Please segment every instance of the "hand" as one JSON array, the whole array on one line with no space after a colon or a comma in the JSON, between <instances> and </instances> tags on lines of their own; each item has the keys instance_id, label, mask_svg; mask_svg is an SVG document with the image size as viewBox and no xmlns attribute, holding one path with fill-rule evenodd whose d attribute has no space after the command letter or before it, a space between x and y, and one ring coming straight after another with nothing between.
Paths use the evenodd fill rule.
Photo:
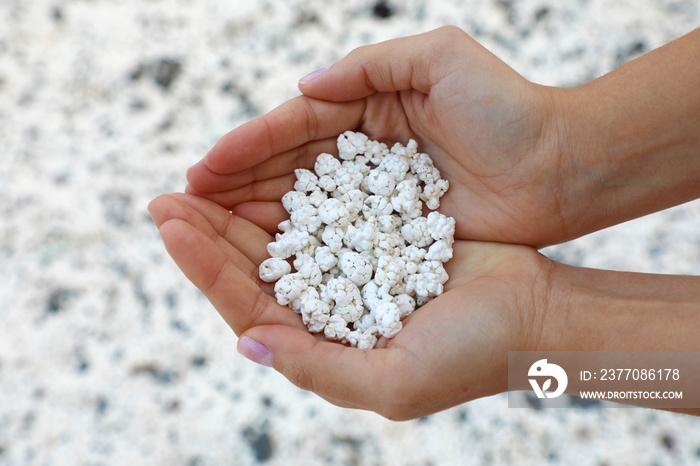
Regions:
<instances>
[{"instance_id":1,"label":"hand","mask_svg":"<svg viewBox=\"0 0 700 466\"><path fill-rule=\"evenodd\" d=\"M699 94L692 85L698 62L692 60L700 34L694 32L570 93L530 84L456 28L444 28L427 34L358 49L313 80L301 80L303 95L225 135L201 162L188 171L188 192L199 196L177 195L160 197L149 206L168 250L188 278L201 289L239 336L239 350L252 359L273 366L295 383L341 406L371 409L393 419L409 419L506 389L507 350L697 350L699 288L696 277L653 276L581 269L554 264L531 248L465 241L475 239L542 245L558 242L697 197ZM454 258L446 265L451 277L444 294L405 320L405 328L392 340L380 340L378 349L366 352L314 337L306 331L298 315L275 303L271 285L259 281L256 266L267 257L265 246L286 214L278 201L293 185L295 167L311 168L318 153L334 151L336 135L347 129L361 130L374 139L404 142L416 138L422 151L430 153L451 186L440 210L458 219Z\"/></svg>"},{"instance_id":2,"label":"hand","mask_svg":"<svg viewBox=\"0 0 700 466\"><path fill-rule=\"evenodd\" d=\"M557 168L559 152L557 127L552 102L554 90L531 84L457 28L447 27L425 34L357 49L317 78L299 85L304 96L293 99L271 112L228 133L188 174L189 186L187 192L206 197L273 232L277 228L264 218L279 213L279 199L293 184L293 169L300 167L310 168L319 152L333 152L337 135L349 129L362 131L372 138L406 144L409 138L416 139L422 152L429 153L452 187L443 198L441 211L457 219L457 238L540 245L561 241L568 237L562 218L559 194L562 187Z\"/></svg>"},{"instance_id":3,"label":"hand","mask_svg":"<svg viewBox=\"0 0 700 466\"><path fill-rule=\"evenodd\" d=\"M299 316L288 308L277 304L270 284L261 282L258 276L258 264L267 257L266 244L273 238L257 225L230 213L223 207L199 197L182 194L160 196L148 206L169 253L184 273L209 299L240 338L238 350L259 362L273 366L299 387L312 391L338 406L368 409L395 420L419 417L474 399L505 391L507 387L507 351L534 349L543 317L551 262L532 248L457 240L454 246L455 257L446 266L450 278L443 294L421 308L404 321L404 328L393 340L381 339L377 349L366 351L345 346L308 333Z\"/></svg>"}]
</instances>

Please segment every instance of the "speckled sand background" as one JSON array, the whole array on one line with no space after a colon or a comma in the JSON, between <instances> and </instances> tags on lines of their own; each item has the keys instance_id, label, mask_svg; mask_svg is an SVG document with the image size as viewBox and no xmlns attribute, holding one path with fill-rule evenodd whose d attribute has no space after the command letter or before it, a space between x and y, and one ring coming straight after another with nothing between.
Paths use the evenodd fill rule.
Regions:
<instances>
[{"instance_id":1,"label":"speckled sand background","mask_svg":"<svg viewBox=\"0 0 700 466\"><path fill-rule=\"evenodd\" d=\"M296 388L275 372L252 364L235 353L236 338L204 298L186 281L167 255L144 207L152 197L184 188L184 173L224 132L297 94L296 79L341 57L356 46L452 24L461 26L526 77L542 84L572 86L593 78L698 26L700 6L696 0L459 1L397 0L384 7L369 0L213 1L0 0L0 465L245 465L263 462L274 465L647 464L700 464L700 419L640 409L604 409L597 405L564 409L508 409L505 395L478 401L412 422L392 423L370 413L340 409ZM547 250L548 254L571 264L659 273L700 274L700 204L695 202Z\"/></svg>"}]
</instances>

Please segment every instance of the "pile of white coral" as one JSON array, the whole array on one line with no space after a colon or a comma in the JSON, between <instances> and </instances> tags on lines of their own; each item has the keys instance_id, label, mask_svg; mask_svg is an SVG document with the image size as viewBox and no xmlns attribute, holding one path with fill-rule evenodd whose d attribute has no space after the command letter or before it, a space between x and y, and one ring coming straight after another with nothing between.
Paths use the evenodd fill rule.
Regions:
<instances>
[{"instance_id":1,"label":"pile of white coral","mask_svg":"<svg viewBox=\"0 0 700 466\"><path fill-rule=\"evenodd\" d=\"M300 314L310 332L323 332L328 339L337 340L365 349L373 349L380 335L391 339L402 329L402 320L417 308L443 292L443 285L449 278L442 264L452 258L455 220L436 211L422 217L423 203L431 210L438 209L440 198L449 187L427 154L417 152L417 143L411 139L405 147L398 143L391 148L360 133L347 131L338 137L339 160L330 154L320 154L315 163L315 173L305 169L295 169L297 179L293 190L284 195L281 201L291 217L278 225L281 232L267 248L271 257L260 264L260 279L269 282L277 281L274 288L277 301ZM288 260L293 256L294 273Z\"/></svg>"}]
</instances>

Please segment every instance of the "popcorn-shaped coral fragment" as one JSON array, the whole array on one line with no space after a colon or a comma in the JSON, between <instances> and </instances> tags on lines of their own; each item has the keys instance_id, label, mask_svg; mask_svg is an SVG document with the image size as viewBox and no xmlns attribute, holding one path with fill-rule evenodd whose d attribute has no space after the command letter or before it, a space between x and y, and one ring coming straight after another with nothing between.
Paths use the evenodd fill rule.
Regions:
<instances>
[{"instance_id":1,"label":"popcorn-shaped coral fragment","mask_svg":"<svg viewBox=\"0 0 700 466\"><path fill-rule=\"evenodd\" d=\"M394 338L403 327L403 320L420 307L441 294L449 278L443 264L452 257L455 228L455 220L435 211L449 186L428 154L418 152L417 142L411 139L405 146L397 142L390 147L361 133L346 131L337 140L339 159L328 153L318 155L313 170L297 169L294 189L283 196L282 203L291 218L280 223L276 240L267 246L271 257L259 266L261 280L275 283L275 295L279 305L286 305L299 314L310 332L323 333L326 338L364 349L372 349L380 338ZM424 218L423 207L433 211Z\"/></svg>"}]
</instances>

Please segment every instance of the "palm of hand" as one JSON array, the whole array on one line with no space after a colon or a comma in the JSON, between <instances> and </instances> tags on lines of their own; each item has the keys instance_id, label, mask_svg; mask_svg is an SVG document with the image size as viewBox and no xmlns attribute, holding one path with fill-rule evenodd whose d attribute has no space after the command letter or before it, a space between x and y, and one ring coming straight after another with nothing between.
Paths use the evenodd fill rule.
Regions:
<instances>
[{"instance_id":1,"label":"palm of hand","mask_svg":"<svg viewBox=\"0 0 700 466\"><path fill-rule=\"evenodd\" d=\"M550 262L531 248L464 241L455 242L455 258L446 265L451 278L444 294L427 304L405 321L405 327L394 339L381 341L378 349L367 352L316 338L307 332L299 316L277 303L272 295L272 286L257 279L257 265L268 256L264 247L273 238L260 227L205 199L186 195L168 195L154 200L149 207L169 253L188 278L203 292L238 336L244 334L264 344L272 351L274 366L299 387L312 390L337 405L374 410L392 419L407 419L431 413L469 400L503 391L508 350L525 349L536 330L535 297Z\"/></svg>"},{"instance_id":2,"label":"palm of hand","mask_svg":"<svg viewBox=\"0 0 700 466\"><path fill-rule=\"evenodd\" d=\"M223 137L204 159L188 172L188 192L208 198L254 221L279 213L277 201L292 187L295 167L313 168L315 158L320 152L335 152L335 136L350 128L364 132L372 138L406 143L409 138L416 138L421 151L428 153L452 186L442 200L441 212L457 218L457 238L539 245L547 244L553 236L563 236L555 193L554 176L544 173L551 166L544 161L555 151L538 137L543 125L538 94L528 87L511 86L513 95L503 95L504 83L492 83L485 87L474 83L465 83L447 76L425 93L415 90L376 93L357 101L338 103L321 101L302 96L292 100L262 117L238 128ZM267 232L273 232L277 226L268 222L263 224ZM501 79L521 83L517 78L509 75Z\"/></svg>"},{"instance_id":3,"label":"palm of hand","mask_svg":"<svg viewBox=\"0 0 700 466\"><path fill-rule=\"evenodd\" d=\"M403 141L413 138L419 142L419 150L431 155L435 164L450 182L450 189L441 200L441 212L457 218L457 238L523 244L544 245L551 241L551 236L564 236L557 200L556 176L544 172L551 169L546 159L555 155L556 148L537 137L544 123L540 113L534 111L537 98L529 88L516 89L519 97L496 94L502 85L494 85L494 89L480 88L448 77L432 87L429 94L414 90L391 93L374 94L366 99L366 109L359 129L372 137Z\"/></svg>"}]
</instances>

